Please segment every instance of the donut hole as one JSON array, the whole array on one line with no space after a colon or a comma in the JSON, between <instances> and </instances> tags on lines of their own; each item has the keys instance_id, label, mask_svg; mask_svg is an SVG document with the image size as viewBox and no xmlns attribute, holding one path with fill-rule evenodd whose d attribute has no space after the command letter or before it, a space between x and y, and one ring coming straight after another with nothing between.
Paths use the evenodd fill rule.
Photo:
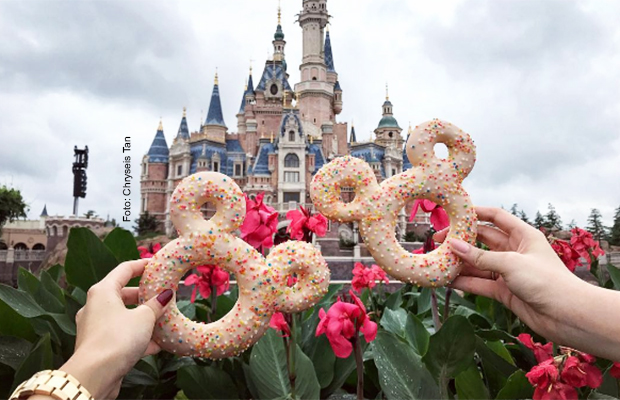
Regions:
<instances>
[{"instance_id":1,"label":"donut hole","mask_svg":"<svg viewBox=\"0 0 620 400\"><path fill-rule=\"evenodd\" d=\"M425 247L424 251L432 250L432 236L437 230L432 223L444 220L444 218L439 218L443 212L443 217L447 218L447 214L442 210L438 204L432 201L424 199L411 199L406 204L404 210L406 221L406 226L404 229L404 234L401 238L405 242L423 243L420 248ZM397 235L404 228L397 224ZM412 214L414 211L417 200L418 206L415 214L412 219ZM437 228L443 228L441 225ZM423 250L415 249L421 251Z\"/></svg>"},{"instance_id":2,"label":"donut hole","mask_svg":"<svg viewBox=\"0 0 620 400\"><path fill-rule=\"evenodd\" d=\"M299 277L298 277L297 273L293 272L293 273L287 276L286 280L286 284L288 287L292 287L296 285L298 281Z\"/></svg>"},{"instance_id":3,"label":"donut hole","mask_svg":"<svg viewBox=\"0 0 620 400\"><path fill-rule=\"evenodd\" d=\"M214 204L210 202L205 202L205 203L201 205L200 210L203 217L207 220L211 218L215 214L217 210L215 204Z\"/></svg>"},{"instance_id":4,"label":"donut hole","mask_svg":"<svg viewBox=\"0 0 620 400\"><path fill-rule=\"evenodd\" d=\"M449 155L449 151L447 147L444 143L438 143L436 144L435 144L433 149L436 157L442 160L444 160L448 159Z\"/></svg>"},{"instance_id":5,"label":"donut hole","mask_svg":"<svg viewBox=\"0 0 620 400\"><path fill-rule=\"evenodd\" d=\"M220 319L230 311L236 299L237 289L231 282L234 278L233 274L228 273L225 269L214 265L204 265L197 267L189 272L184 278L184 284L180 285L179 291L183 294L177 303L180 312L188 318L192 320L203 322L213 322ZM213 302L215 296L215 307L213 307Z\"/></svg>"},{"instance_id":6,"label":"donut hole","mask_svg":"<svg viewBox=\"0 0 620 400\"><path fill-rule=\"evenodd\" d=\"M340 190L340 198L343 203L350 203L354 201L356 195L355 190L353 187L342 187Z\"/></svg>"}]
</instances>

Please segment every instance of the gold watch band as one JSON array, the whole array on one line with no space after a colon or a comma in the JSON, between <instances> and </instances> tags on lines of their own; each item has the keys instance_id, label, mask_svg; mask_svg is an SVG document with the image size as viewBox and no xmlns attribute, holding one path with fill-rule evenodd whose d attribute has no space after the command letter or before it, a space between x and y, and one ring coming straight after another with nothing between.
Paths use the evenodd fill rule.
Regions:
<instances>
[{"instance_id":1,"label":"gold watch band","mask_svg":"<svg viewBox=\"0 0 620 400\"><path fill-rule=\"evenodd\" d=\"M64 371L52 370L47 370L36 373L28 380L19 385L8 400L17 400L26 399L34 394L46 395L58 400L93 400L92 395L72 376Z\"/></svg>"}]
</instances>

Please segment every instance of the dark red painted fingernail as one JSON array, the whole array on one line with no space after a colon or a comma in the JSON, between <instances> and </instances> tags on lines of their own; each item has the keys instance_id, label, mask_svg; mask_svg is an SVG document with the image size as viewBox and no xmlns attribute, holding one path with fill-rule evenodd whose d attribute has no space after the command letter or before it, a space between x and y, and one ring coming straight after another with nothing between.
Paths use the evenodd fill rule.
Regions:
<instances>
[{"instance_id":1,"label":"dark red painted fingernail","mask_svg":"<svg viewBox=\"0 0 620 400\"><path fill-rule=\"evenodd\" d=\"M157 296L157 299L159 303L163 306L165 306L169 303L173 296L173 291L170 289L166 289Z\"/></svg>"}]
</instances>

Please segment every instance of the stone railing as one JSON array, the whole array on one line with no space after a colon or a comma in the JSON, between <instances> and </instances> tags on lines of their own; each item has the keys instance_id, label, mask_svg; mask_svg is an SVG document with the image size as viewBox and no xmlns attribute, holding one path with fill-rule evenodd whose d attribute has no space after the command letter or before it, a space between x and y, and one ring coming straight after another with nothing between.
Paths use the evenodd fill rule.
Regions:
<instances>
[{"instance_id":1,"label":"stone railing","mask_svg":"<svg viewBox=\"0 0 620 400\"><path fill-rule=\"evenodd\" d=\"M8 251L6 250L0 250L0 262L6 262L7 258Z\"/></svg>"},{"instance_id":2,"label":"stone railing","mask_svg":"<svg viewBox=\"0 0 620 400\"><path fill-rule=\"evenodd\" d=\"M14 261L40 261L44 259L46 251L44 250L15 250L14 257Z\"/></svg>"}]
</instances>

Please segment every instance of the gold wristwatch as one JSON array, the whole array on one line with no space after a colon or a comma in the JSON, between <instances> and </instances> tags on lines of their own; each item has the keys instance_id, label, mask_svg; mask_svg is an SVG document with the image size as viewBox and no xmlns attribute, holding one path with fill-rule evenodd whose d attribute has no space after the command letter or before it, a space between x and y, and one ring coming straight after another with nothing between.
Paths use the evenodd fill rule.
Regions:
<instances>
[{"instance_id":1,"label":"gold wristwatch","mask_svg":"<svg viewBox=\"0 0 620 400\"><path fill-rule=\"evenodd\" d=\"M26 399L31 396L36 395L46 395L58 400L93 400L92 395L72 376L64 371L52 370L46 370L37 373L28 380L19 385L8 400L17 400Z\"/></svg>"}]
</instances>

